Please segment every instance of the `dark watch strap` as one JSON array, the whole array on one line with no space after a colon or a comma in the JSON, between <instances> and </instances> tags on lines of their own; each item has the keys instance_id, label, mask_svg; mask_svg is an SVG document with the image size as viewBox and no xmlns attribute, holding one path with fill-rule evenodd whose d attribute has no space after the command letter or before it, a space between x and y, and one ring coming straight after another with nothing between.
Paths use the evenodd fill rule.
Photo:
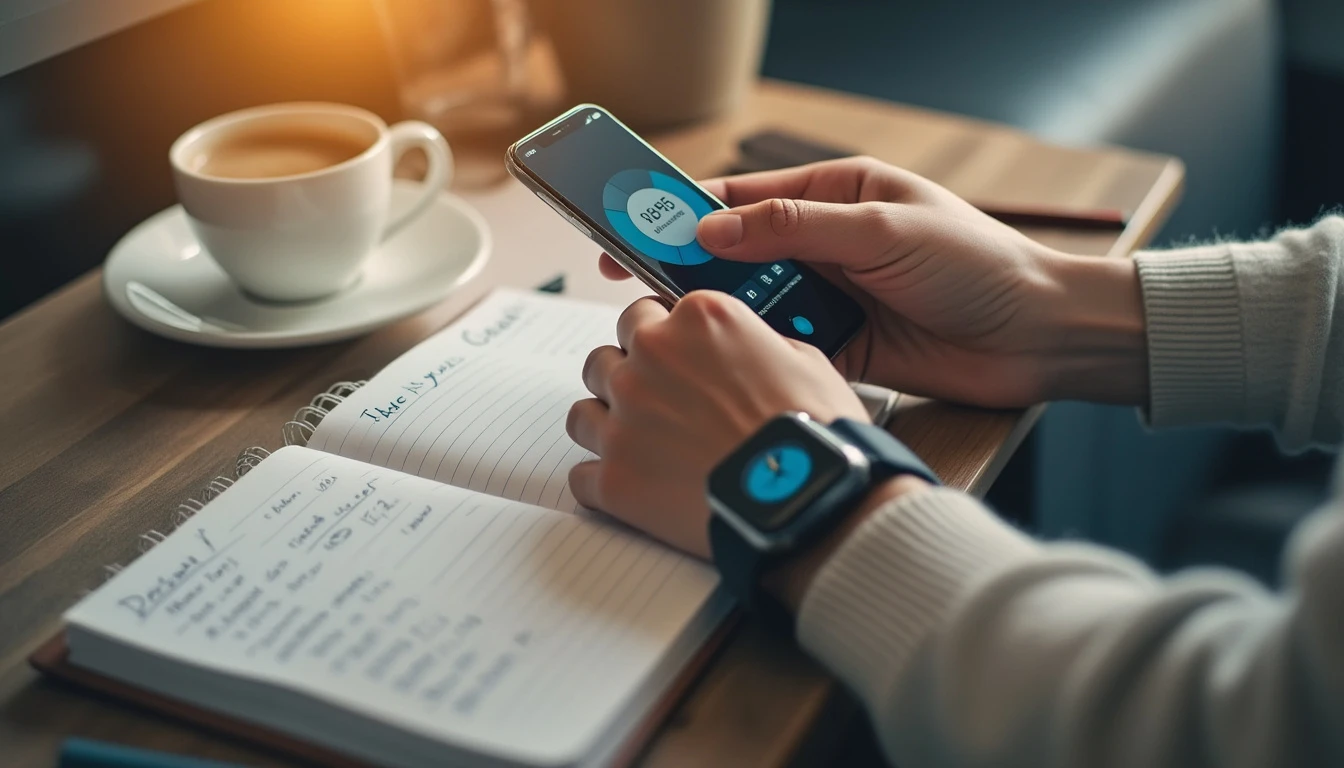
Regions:
<instances>
[{"instance_id":1,"label":"dark watch strap","mask_svg":"<svg viewBox=\"0 0 1344 768\"><path fill-rule=\"evenodd\" d=\"M870 423L841 418L831 423L830 429L848 443L864 452L870 462L873 482L877 482L902 474L913 475L935 485L942 484L935 473L911 450L882 427Z\"/></svg>"},{"instance_id":2,"label":"dark watch strap","mask_svg":"<svg viewBox=\"0 0 1344 768\"><path fill-rule=\"evenodd\" d=\"M729 524L715 514L710 520L710 547L724 588L748 609L787 619L783 608L762 596L761 578L774 564L795 553L768 554L758 550ZM870 486L897 475L913 475L938 485L938 476L905 445L879 426L841 418L828 427L842 440L863 452L871 468ZM836 510L836 518L849 511Z\"/></svg>"},{"instance_id":3,"label":"dark watch strap","mask_svg":"<svg viewBox=\"0 0 1344 768\"><path fill-rule=\"evenodd\" d=\"M709 537L713 560L719 571L725 589L747 608L786 618L783 607L764 599L759 582L765 571L795 552L784 552L774 555L758 551L731 525L715 514L709 523ZM862 451L869 460L871 470L870 485L901 474L914 475L934 484L940 484L936 475L912 451L882 428L868 423L840 419L830 424L829 429L846 442ZM842 510L836 510L837 517L841 516Z\"/></svg>"},{"instance_id":4,"label":"dark watch strap","mask_svg":"<svg viewBox=\"0 0 1344 768\"><path fill-rule=\"evenodd\" d=\"M766 554L758 551L729 524L715 514L709 523L709 535L712 558L720 574L723 589L738 600L743 607L754 610L761 608L762 601L759 583L762 576L774 560Z\"/></svg>"}]
</instances>

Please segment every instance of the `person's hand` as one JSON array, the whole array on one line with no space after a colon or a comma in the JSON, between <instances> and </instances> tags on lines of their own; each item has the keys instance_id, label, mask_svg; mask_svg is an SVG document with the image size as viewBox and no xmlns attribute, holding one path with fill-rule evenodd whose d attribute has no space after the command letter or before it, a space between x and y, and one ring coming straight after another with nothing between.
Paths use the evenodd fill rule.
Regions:
<instances>
[{"instance_id":1,"label":"person's hand","mask_svg":"<svg viewBox=\"0 0 1344 768\"><path fill-rule=\"evenodd\" d=\"M914 174L868 158L852 158L707 182L704 186L731 207L699 222L698 241L716 257L760 263L791 257L808 263L859 300L869 317L864 330L833 362L843 375L905 391L991 407L1021 406L1059 397L1140 403L1146 399L1147 379L1141 303L1136 270L1129 260L1069 256L1051 249L994 220L943 187ZM626 277L625 270L605 254L600 267L609 278Z\"/></svg>"},{"instance_id":2,"label":"person's hand","mask_svg":"<svg viewBox=\"0 0 1344 768\"><path fill-rule=\"evenodd\" d=\"M600 458L575 465L570 474L570 487L580 504L606 512L676 547L702 557L708 557L706 483L711 469L768 420L786 411L802 411L825 423L841 417L868 421L866 410L846 382L816 348L786 339L774 331L746 305L727 294L703 291L685 295L670 312L657 299L639 299L623 313L616 328L620 347L604 346L592 351L585 364L582 380L595 397L574 403L566 427L573 440Z\"/></svg>"}]
</instances>

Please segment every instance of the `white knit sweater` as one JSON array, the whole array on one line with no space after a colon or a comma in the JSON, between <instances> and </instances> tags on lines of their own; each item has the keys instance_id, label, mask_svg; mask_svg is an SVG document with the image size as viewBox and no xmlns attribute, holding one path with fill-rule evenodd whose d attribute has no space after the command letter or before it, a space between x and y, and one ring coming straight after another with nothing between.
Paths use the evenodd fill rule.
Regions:
<instances>
[{"instance_id":1,"label":"white knit sweater","mask_svg":"<svg viewBox=\"0 0 1344 768\"><path fill-rule=\"evenodd\" d=\"M966 494L940 488L897 499L864 523L819 573L804 600L798 623L799 640L862 698L890 759L903 768L926 766L1344 766L1344 481L1333 499L1294 532L1288 555L1286 590L1275 595L1234 572L1202 568L1163 579L1132 558L1090 545L1037 543L1011 528ZM1151 396L1147 417L1154 427L1219 422L1272 428L1286 449L1339 444L1344 419L1344 218L1327 218L1309 230L1286 232L1270 242L1137 254L1147 322Z\"/></svg>"}]
</instances>

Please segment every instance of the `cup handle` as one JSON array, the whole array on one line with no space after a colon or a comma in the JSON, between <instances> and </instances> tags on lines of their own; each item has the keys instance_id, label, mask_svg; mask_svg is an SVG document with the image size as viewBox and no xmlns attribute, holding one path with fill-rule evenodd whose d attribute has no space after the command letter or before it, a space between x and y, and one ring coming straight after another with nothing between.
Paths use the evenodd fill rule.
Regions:
<instances>
[{"instance_id":1,"label":"cup handle","mask_svg":"<svg viewBox=\"0 0 1344 768\"><path fill-rule=\"evenodd\" d=\"M436 197L451 181L454 170L454 160L450 147L439 131L429 124L418 121L404 121L389 127L393 165L407 150L418 147L424 150L428 161L420 197L414 204L394 217L384 228L380 241L385 241L405 227L426 210Z\"/></svg>"}]
</instances>

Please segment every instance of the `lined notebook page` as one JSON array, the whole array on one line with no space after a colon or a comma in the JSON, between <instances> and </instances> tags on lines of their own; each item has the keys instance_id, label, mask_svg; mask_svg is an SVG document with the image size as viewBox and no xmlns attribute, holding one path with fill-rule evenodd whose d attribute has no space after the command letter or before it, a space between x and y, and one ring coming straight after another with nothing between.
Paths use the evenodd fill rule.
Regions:
<instances>
[{"instance_id":1,"label":"lined notebook page","mask_svg":"<svg viewBox=\"0 0 1344 768\"><path fill-rule=\"evenodd\" d=\"M578 507L568 488L568 469L591 455L571 441L565 433L565 418L574 401L591 396L581 381L582 364L593 347L615 343L615 325L620 309L530 292L498 290L463 317L396 360L324 418L309 442L310 447L465 488L563 511L573 511Z\"/></svg>"},{"instance_id":2,"label":"lined notebook page","mask_svg":"<svg viewBox=\"0 0 1344 768\"><path fill-rule=\"evenodd\" d=\"M586 748L706 602L716 580L706 566L632 535L568 515L442 485L305 448L289 447L271 456L169 537L67 613L67 623L142 649L226 674L281 685L437 739L529 761L572 756ZM188 699L196 691L166 691ZM80 663L80 646L72 644L75 663Z\"/></svg>"}]
</instances>

